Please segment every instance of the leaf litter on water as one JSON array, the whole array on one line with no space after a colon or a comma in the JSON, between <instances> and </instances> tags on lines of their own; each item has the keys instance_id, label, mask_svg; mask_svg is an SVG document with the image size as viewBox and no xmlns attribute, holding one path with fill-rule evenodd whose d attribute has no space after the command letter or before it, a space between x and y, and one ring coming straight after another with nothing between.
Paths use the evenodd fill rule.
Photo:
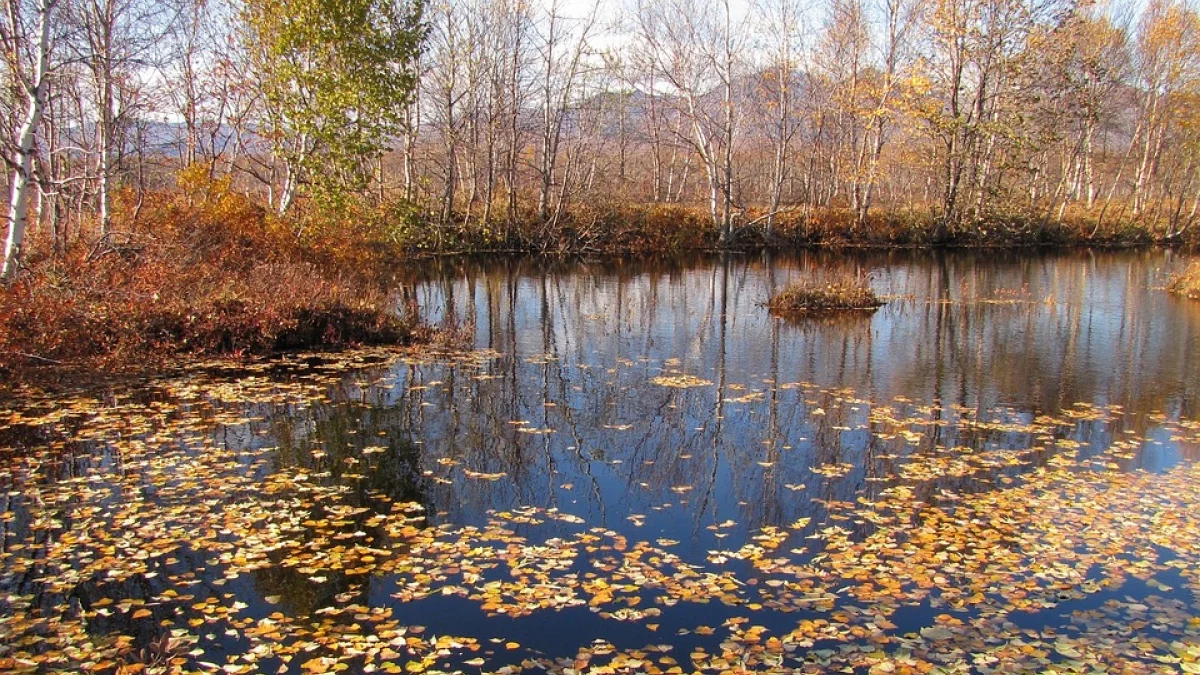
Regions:
<instances>
[{"instance_id":1,"label":"leaf litter on water","mask_svg":"<svg viewBox=\"0 0 1200 675\"><path fill-rule=\"evenodd\" d=\"M311 406L327 398L330 385L368 357L353 354L314 377L284 382L253 370L229 381L196 374L156 383L163 399L31 396L0 415L4 427L42 430L42 442L3 448L4 537L0 632L0 670L7 672L457 672L656 673L709 672L1197 672L1200 668L1200 625L1196 606L1168 593L1178 584L1195 599L1200 586L1200 466L1186 461L1160 473L1119 470L1144 439L1118 439L1102 454L1085 454L1081 444L1054 431L1078 420L1112 420L1119 410L1082 405L1052 417L967 419L961 424L976 431L1029 434L1030 448L997 452L931 443L936 411L900 400L877 405L800 382L776 386L841 400L812 407L813 415L827 417L843 402L866 406L869 432L883 442L922 447L926 453L899 455L868 500L821 500L825 522L808 519L742 531L732 519L711 527L721 548L693 558L648 526L649 516L629 515L633 529L648 529L644 541L559 509L523 506L492 513L484 525L434 524L424 505L373 494L364 501L355 486L389 455L389 445L373 442L336 464L325 450L306 468L275 464L276 446L220 443L221 433L259 419L266 406ZM486 616L516 619L542 612L585 611L605 621L646 627L647 644L632 648L599 641L572 653L542 654L504 636L434 635L415 622L423 599L450 596L471 604ZM719 626L693 624L677 633L705 639L673 646L653 637L671 611L716 603L736 613ZM1104 592L1101 606L1073 611L1056 630L1025 629L1014 619ZM235 590L245 577L304 580L263 595L264 605L243 601ZM854 478L855 463L813 463L806 480L823 484ZM924 487L944 478L991 480L992 490L930 493ZM506 485L508 473L481 466L446 477ZM911 607L928 607L933 621L913 631L899 627L899 615ZM1200 424L1186 419L1170 426L1176 437L1200 443ZM387 601L361 593L367 578L390 580ZM1134 598L1118 591L1136 581L1152 591ZM650 382L664 386L707 387L708 381ZM668 491L689 496L696 486L676 483ZM460 462L444 456L432 463L452 470ZM72 459L87 446L98 462ZM786 483L787 493L805 494L806 484ZM546 430L521 421L519 433ZM1021 468L1019 480L996 471ZM754 461L762 472L776 462Z\"/></svg>"}]
</instances>

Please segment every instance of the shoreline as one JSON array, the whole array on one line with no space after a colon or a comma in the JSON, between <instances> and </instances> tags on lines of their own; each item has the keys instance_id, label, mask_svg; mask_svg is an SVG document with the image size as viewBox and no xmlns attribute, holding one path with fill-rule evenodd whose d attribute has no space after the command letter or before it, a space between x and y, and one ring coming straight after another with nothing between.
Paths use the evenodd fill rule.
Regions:
<instances>
[{"instance_id":1,"label":"shoreline","mask_svg":"<svg viewBox=\"0 0 1200 675\"><path fill-rule=\"evenodd\" d=\"M566 248L542 250L535 248L465 248L434 250L416 249L400 260L429 260L479 256L512 257L572 257L593 256L597 258L625 258L636 259L694 254L743 254L776 253L786 254L810 251L863 251L872 252L895 251L919 252L1024 251L1046 252L1078 250L1114 251L1162 248L1189 251L1200 249L1200 243L1183 242L1176 240L1147 240L1143 241L1102 241L983 243L909 244L849 242L818 242L814 243L748 246L713 246L675 249L634 251L621 249L601 250Z\"/></svg>"},{"instance_id":2,"label":"shoreline","mask_svg":"<svg viewBox=\"0 0 1200 675\"><path fill-rule=\"evenodd\" d=\"M95 258L76 245L73 256L40 253L22 279L0 291L0 371L12 385L56 377L55 370L79 373L158 369L186 360L217 358L231 361L305 351L332 353L349 348L374 345L400 346L436 342L435 329L421 324L414 307L404 307L388 294L388 271L407 264L488 256L537 259L639 260L697 255L827 252L969 252L1172 249L1194 251L1200 242L1195 235L1156 238L1153 228L1116 223L1094 238L1095 223L1072 221L1037 227L976 226L956 229L935 241L937 222L902 213L881 213L865 226L852 230L832 212L776 224L770 235L754 224L735 229L732 241L723 244L701 210L684 206L652 208L640 205L568 214L553 224L538 225L529 220L506 228L444 228L425 223L389 239L383 215L329 259L320 255L328 241L297 242L287 224L275 222L251 204L238 200L220 212L207 205L157 213L129 234L129 246ZM580 231L576 225L591 218L592 225Z\"/></svg>"},{"instance_id":3,"label":"shoreline","mask_svg":"<svg viewBox=\"0 0 1200 675\"><path fill-rule=\"evenodd\" d=\"M1143 246L1200 247L1200 231L1172 232L1160 224L1117 221L1098 228L1096 220L1086 216L1046 221L1031 218L994 216L947 229L931 216L904 211L879 212L862 224L855 226L848 213L838 209L820 210L802 217L781 218L769 231L753 217L748 224L735 224L730 241L722 241L707 214L691 206L632 205L613 207L584 208L546 224L527 218L511 224L481 224L459 214L451 223L441 224L424 220L411 225L397 243L407 254L434 257L462 254L669 254L693 251L786 251L818 248L839 249L1009 249L1020 250L1069 247L1126 248Z\"/></svg>"}]
</instances>

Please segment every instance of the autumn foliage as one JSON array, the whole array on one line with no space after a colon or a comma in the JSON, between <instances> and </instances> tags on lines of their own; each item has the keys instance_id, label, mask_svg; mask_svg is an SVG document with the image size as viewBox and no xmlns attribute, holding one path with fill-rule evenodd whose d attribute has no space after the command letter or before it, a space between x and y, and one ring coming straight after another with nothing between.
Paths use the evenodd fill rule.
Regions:
<instances>
[{"instance_id":1,"label":"autumn foliage","mask_svg":"<svg viewBox=\"0 0 1200 675\"><path fill-rule=\"evenodd\" d=\"M23 274L0 294L0 362L11 368L37 363L122 365L170 355L246 355L309 347L407 341L412 323L400 319L380 286L369 283L369 269L382 258L383 243L362 230L368 227L366 218L339 226L339 238L325 234L332 229L320 223L282 222L246 198L229 190L227 181L212 181L184 172L177 192L146 195L139 209L130 193L117 202L122 221L104 237L81 237L66 253L32 250ZM355 260L355 273L345 272Z\"/></svg>"},{"instance_id":2,"label":"autumn foliage","mask_svg":"<svg viewBox=\"0 0 1200 675\"><path fill-rule=\"evenodd\" d=\"M1174 293L1193 299L1200 299L1200 262L1193 262L1182 272L1173 276L1168 285L1168 290Z\"/></svg>"}]
</instances>

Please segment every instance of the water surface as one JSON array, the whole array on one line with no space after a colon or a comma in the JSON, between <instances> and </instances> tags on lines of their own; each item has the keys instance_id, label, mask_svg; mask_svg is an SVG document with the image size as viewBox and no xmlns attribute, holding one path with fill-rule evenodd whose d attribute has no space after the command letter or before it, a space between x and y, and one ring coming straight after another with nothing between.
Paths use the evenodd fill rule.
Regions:
<instances>
[{"instance_id":1,"label":"water surface","mask_svg":"<svg viewBox=\"0 0 1200 675\"><path fill-rule=\"evenodd\" d=\"M1200 306L1161 291L1171 252L716 256L662 262L457 259L405 271L403 301L469 334L474 350L458 356L363 354L341 359L295 358L245 371L195 372L100 395L19 401L0 434L6 493L2 636L13 668L114 670L122 664L230 672L420 671L693 672L789 670L1040 672L1053 662L1063 668L1156 672L1193 659L1196 643L1200 428L1196 423ZM800 319L773 318L761 303L793 278L861 274L890 302L874 313Z\"/></svg>"}]
</instances>

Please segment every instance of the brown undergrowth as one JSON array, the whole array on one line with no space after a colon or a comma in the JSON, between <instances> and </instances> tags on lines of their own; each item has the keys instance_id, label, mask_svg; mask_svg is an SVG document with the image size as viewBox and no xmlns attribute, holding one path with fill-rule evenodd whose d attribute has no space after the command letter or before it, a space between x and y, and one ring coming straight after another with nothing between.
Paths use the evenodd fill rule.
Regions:
<instances>
[{"instance_id":1,"label":"brown undergrowth","mask_svg":"<svg viewBox=\"0 0 1200 675\"><path fill-rule=\"evenodd\" d=\"M224 185L204 183L173 194L150 195L136 208L130 199L118 204L118 213L139 215L119 217L105 237L80 237L66 253L34 249L26 257L26 266L13 284L0 288L0 369L12 376L42 365L117 370L159 363L182 356L251 356L287 350L407 343L419 332L414 318L404 318L370 270L385 256L377 238L357 230L366 219L354 219L333 237L317 224L304 232L293 223L284 223Z\"/></svg>"},{"instance_id":2,"label":"brown undergrowth","mask_svg":"<svg viewBox=\"0 0 1200 675\"><path fill-rule=\"evenodd\" d=\"M457 214L451 223L430 222L404 230L403 244L411 250L434 250L442 252L484 252L488 251L623 254L667 254L681 251L723 248L749 250L826 246L835 247L1002 248L1062 246L1136 246L1157 243L1197 243L1196 233L1172 234L1172 227L1129 221L1110 214L1073 209L1051 216L1039 213L991 214L946 227L930 209L874 210L864 222L857 223L851 209L838 207L788 208L768 219L764 210L749 209L736 215L733 240L722 242L704 206L683 204L651 204L602 200L578 205L544 223L527 203L515 223L485 222L477 215ZM494 218L504 209L494 208Z\"/></svg>"},{"instance_id":3,"label":"brown undergrowth","mask_svg":"<svg viewBox=\"0 0 1200 675\"><path fill-rule=\"evenodd\" d=\"M807 279L792 283L769 299L766 304L772 312L783 314L820 313L873 310L884 304L864 278L848 275L830 279L817 278Z\"/></svg>"}]
</instances>

